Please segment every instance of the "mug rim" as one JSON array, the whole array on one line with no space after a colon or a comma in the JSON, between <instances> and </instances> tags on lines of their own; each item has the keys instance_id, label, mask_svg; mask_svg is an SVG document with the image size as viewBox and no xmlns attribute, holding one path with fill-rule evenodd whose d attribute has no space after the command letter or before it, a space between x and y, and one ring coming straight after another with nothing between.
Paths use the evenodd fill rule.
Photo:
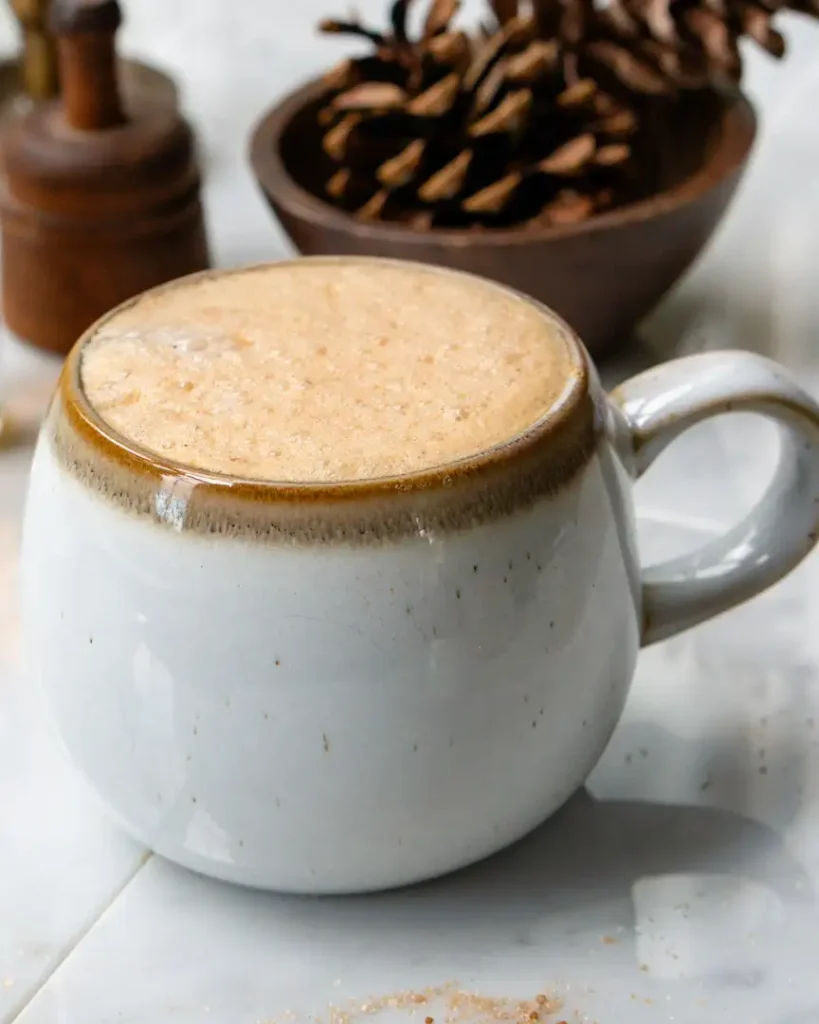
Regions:
<instances>
[{"instance_id":1,"label":"mug rim","mask_svg":"<svg viewBox=\"0 0 819 1024\"><path fill-rule=\"evenodd\" d=\"M68 426L96 454L121 469L164 482L185 481L200 488L257 503L332 503L384 497L390 494L432 492L478 481L482 478L532 456L537 448L544 461L566 468L557 484L569 482L578 469L577 433L590 433L594 416L590 398L590 362L579 336L557 313L535 299L508 286L466 271L408 260L349 255L299 256L281 261L267 261L230 268L204 270L147 290L108 311L85 331L72 348L61 373L57 391ZM469 279L532 306L558 329L569 356L569 370L563 390L538 419L516 435L460 459L407 473L359 479L318 481L266 480L202 469L162 456L119 433L93 406L84 391L81 376L82 357L86 347L109 321L146 298L203 281L303 264L385 265ZM559 438L576 449L568 460L560 442L551 448L543 442ZM580 464L586 464L594 447L590 446Z\"/></svg>"}]
</instances>

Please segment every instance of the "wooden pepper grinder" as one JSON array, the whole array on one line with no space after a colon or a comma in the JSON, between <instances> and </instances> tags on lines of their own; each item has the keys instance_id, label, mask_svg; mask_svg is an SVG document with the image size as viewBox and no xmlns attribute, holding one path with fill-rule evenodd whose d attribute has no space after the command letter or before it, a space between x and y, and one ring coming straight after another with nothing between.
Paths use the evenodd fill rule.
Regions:
<instances>
[{"instance_id":1,"label":"wooden pepper grinder","mask_svg":"<svg viewBox=\"0 0 819 1024\"><path fill-rule=\"evenodd\" d=\"M6 320L12 331L35 346L64 354L97 318L119 303L151 287L209 266L209 255L199 194L200 186L192 132L175 107L148 94L132 95L125 111L118 86L115 36L122 19L117 0L57 0L52 10L51 30L57 41L62 98L57 102L40 105L9 127L3 148L4 175L0 187L0 217L3 245L2 281Z\"/></svg>"}]
</instances>

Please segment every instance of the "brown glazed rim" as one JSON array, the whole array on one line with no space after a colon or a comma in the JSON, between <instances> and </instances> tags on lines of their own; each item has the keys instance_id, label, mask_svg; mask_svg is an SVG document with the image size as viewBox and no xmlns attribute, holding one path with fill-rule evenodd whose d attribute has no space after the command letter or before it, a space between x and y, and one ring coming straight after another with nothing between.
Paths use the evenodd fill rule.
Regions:
<instances>
[{"instance_id":1,"label":"brown glazed rim","mask_svg":"<svg viewBox=\"0 0 819 1024\"><path fill-rule=\"evenodd\" d=\"M521 458L544 455L541 464L554 462L558 485L561 476L572 477L578 468L576 456L567 460L561 445L542 446L550 435L577 437L579 433L593 434L593 408L589 400L590 376L588 361L579 338L557 314L529 297L507 287L466 272L408 261L368 257L329 256L300 258L224 270L203 271L151 289L108 312L85 332L69 354L57 388L67 426L86 444L104 459L135 475L159 481L182 480L197 485L197 493L210 492L261 504L327 504L449 489L455 484L477 482ZM308 263L327 264L346 263L388 265L470 279L535 306L561 333L569 354L568 378L564 390L544 414L522 433L480 452L456 461L407 474L348 481L314 482L266 481L202 470L161 456L126 438L110 427L89 403L81 384L81 364L84 347L109 321L144 298L213 278L267 271L273 267ZM591 457L593 445L580 457L583 463Z\"/></svg>"},{"instance_id":2,"label":"brown glazed rim","mask_svg":"<svg viewBox=\"0 0 819 1024\"><path fill-rule=\"evenodd\" d=\"M578 223L524 231L514 228L486 231L477 238L467 231L456 229L435 229L429 232L420 232L404 225L365 222L315 196L297 183L285 166L280 153L280 141L289 124L301 109L319 98L324 88L322 79L313 79L264 113L254 129L250 146L250 160L258 180L270 197L292 215L316 226L334 229L362 240L383 241L427 247L437 243L448 246L508 247L593 234L649 220L669 213L698 199L736 171L746 158L753 133L748 131L748 123L755 127L756 119L752 105L741 92L727 92L722 96L723 108L719 138L708 160L698 170L670 189Z\"/></svg>"}]
</instances>

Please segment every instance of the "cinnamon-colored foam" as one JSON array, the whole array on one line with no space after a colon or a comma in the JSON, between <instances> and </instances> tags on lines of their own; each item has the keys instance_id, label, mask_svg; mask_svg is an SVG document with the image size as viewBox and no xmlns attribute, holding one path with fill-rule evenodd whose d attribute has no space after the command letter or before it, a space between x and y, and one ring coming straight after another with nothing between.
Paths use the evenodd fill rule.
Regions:
<instances>
[{"instance_id":1,"label":"cinnamon-colored foam","mask_svg":"<svg viewBox=\"0 0 819 1024\"><path fill-rule=\"evenodd\" d=\"M84 344L80 380L91 407L119 434L162 457L199 469L263 481L320 482L369 479L413 472L457 461L516 436L545 414L561 396L575 371L564 329L537 307L493 285L461 275L374 261L301 261L200 278L152 293L116 313Z\"/></svg>"}]
</instances>

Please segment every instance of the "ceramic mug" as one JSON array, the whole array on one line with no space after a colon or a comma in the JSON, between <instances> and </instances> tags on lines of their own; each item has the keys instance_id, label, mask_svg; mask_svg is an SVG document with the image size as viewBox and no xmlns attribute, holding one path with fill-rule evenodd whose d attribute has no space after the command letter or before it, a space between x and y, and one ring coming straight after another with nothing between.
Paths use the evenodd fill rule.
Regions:
<instances>
[{"instance_id":1,"label":"ceramic mug","mask_svg":"<svg viewBox=\"0 0 819 1024\"><path fill-rule=\"evenodd\" d=\"M658 367L605 395L579 339L543 308L567 339L574 364L558 404L526 433L455 464L397 478L342 484L269 485L187 469L139 449L108 428L87 404L79 382L80 344L67 361L34 460L24 533L24 627L28 652L69 756L127 829L162 855L203 873L254 886L307 893L377 890L436 876L484 857L520 837L548 817L584 782L606 745L624 706L639 646L667 638L757 594L793 568L814 547L819 519L819 409L780 366L744 351L700 354ZM770 488L746 520L696 554L641 572L636 552L631 484L675 437L700 420L731 410L758 411L783 427L778 467Z\"/></svg>"}]
</instances>

